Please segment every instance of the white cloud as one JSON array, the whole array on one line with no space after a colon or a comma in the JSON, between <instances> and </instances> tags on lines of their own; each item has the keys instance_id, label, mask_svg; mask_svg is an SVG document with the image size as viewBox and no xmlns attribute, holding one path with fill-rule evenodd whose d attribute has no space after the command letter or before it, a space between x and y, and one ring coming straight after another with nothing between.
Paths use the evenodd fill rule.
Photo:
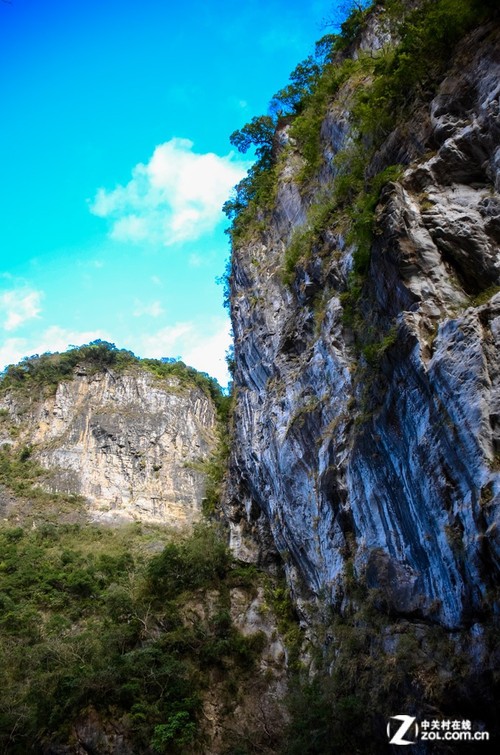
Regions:
<instances>
[{"instance_id":1,"label":"white cloud","mask_svg":"<svg viewBox=\"0 0 500 755\"><path fill-rule=\"evenodd\" d=\"M0 370L10 364L18 363L26 355L26 347L27 343L26 339L20 338L9 338L4 342L0 348Z\"/></svg>"},{"instance_id":2,"label":"white cloud","mask_svg":"<svg viewBox=\"0 0 500 755\"><path fill-rule=\"evenodd\" d=\"M119 347L129 348L139 356L155 358L168 357L180 358L187 364L216 378L223 387L230 381L224 355L231 344L230 325L226 318L216 317L209 320L179 322L152 333L143 333L129 339L126 344L118 344ZM101 330L78 331L63 328L59 326L50 326L36 339L18 338L14 337L7 339L0 347L0 370L9 364L16 364L23 358L30 355L64 351L71 345L79 345L99 339L112 341L113 337Z\"/></svg>"},{"instance_id":3,"label":"white cloud","mask_svg":"<svg viewBox=\"0 0 500 755\"><path fill-rule=\"evenodd\" d=\"M126 241L160 243L166 246L183 241L194 240L213 230L223 217L221 208L232 188L246 173L250 163L234 157L232 153L222 157L212 153L199 154L193 151L193 143L186 139L174 138L156 147L148 164L140 163L133 168L131 181L125 186L118 185L114 190L99 189L90 207L91 213L112 220L111 236L116 239Z\"/></svg>"},{"instance_id":4,"label":"white cloud","mask_svg":"<svg viewBox=\"0 0 500 755\"><path fill-rule=\"evenodd\" d=\"M140 355L144 357L158 358L176 356L180 355L181 351L175 351L179 347L183 345L188 336L192 338L192 333L194 329L193 323L178 323L172 326L167 326L152 334L144 334L140 340L140 347L136 349Z\"/></svg>"},{"instance_id":5,"label":"white cloud","mask_svg":"<svg viewBox=\"0 0 500 755\"><path fill-rule=\"evenodd\" d=\"M145 304L139 300L135 300L134 304L133 317L140 317L146 315L155 318L160 316L164 314L164 310L160 302L156 301Z\"/></svg>"},{"instance_id":6,"label":"white cloud","mask_svg":"<svg viewBox=\"0 0 500 755\"><path fill-rule=\"evenodd\" d=\"M9 331L15 330L26 322L39 316L41 309L42 292L30 289L25 287L4 292L0 296L0 313L3 319L3 326L4 330Z\"/></svg>"},{"instance_id":7,"label":"white cloud","mask_svg":"<svg viewBox=\"0 0 500 755\"><path fill-rule=\"evenodd\" d=\"M34 353L58 352L65 351L70 345L74 345L78 346L99 339L110 341L110 336L105 332L100 330L84 331L78 331L66 329L59 326L50 326L42 335L37 347L34 351Z\"/></svg>"},{"instance_id":8,"label":"white cloud","mask_svg":"<svg viewBox=\"0 0 500 755\"><path fill-rule=\"evenodd\" d=\"M17 363L23 358L30 355L64 351L71 345L79 345L90 342L99 338L103 340L110 340L108 335L102 331L79 331L69 330L56 326L51 326L43 332L37 341L29 341L25 338L8 338L0 348L0 370L8 365Z\"/></svg>"},{"instance_id":9,"label":"white cloud","mask_svg":"<svg viewBox=\"0 0 500 755\"><path fill-rule=\"evenodd\" d=\"M231 343L230 326L228 319L218 317L202 323L193 321L176 323L172 326L167 326L152 334L144 335L134 342L133 350L144 357L158 358L165 357L179 357L187 364L214 377L224 386L229 382L230 378L225 360L225 354Z\"/></svg>"},{"instance_id":10,"label":"white cloud","mask_svg":"<svg viewBox=\"0 0 500 755\"><path fill-rule=\"evenodd\" d=\"M199 370L206 372L213 377L215 377L222 386L226 386L230 380L230 377L225 359L225 355L232 342L229 323L220 326L210 335L200 335L187 344L186 350L184 354L184 361Z\"/></svg>"}]
</instances>

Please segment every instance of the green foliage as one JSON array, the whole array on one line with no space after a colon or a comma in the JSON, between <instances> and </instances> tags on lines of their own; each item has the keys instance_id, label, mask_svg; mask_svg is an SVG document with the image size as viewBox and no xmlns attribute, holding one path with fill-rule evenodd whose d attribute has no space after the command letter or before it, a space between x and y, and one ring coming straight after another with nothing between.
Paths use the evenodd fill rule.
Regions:
<instances>
[{"instance_id":1,"label":"green foliage","mask_svg":"<svg viewBox=\"0 0 500 755\"><path fill-rule=\"evenodd\" d=\"M289 285L294 281L296 266L300 261L303 265L314 251L319 252L328 229L335 225L343 225L348 229L345 235L346 243L354 245L352 273L349 284L349 295L343 297L344 306L353 306L359 296L364 279L368 271L375 213L381 190L387 183L398 179L402 173L399 165L390 166L365 183L362 175L364 162L360 154L362 147L358 151L351 149L348 156L344 152L339 167L340 172L333 186L333 191L326 192L310 207L305 225L296 230L285 252L283 267L283 281Z\"/></svg>"},{"instance_id":2,"label":"green foliage","mask_svg":"<svg viewBox=\"0 0 500 755\"><path fill-rule=\"evenodd\" d=\"M325 37L316 47L316 56L310 56L300 63L290 75L290 83L274 95L270 104L271 112L275 113L278 117L286 115L299 113L306 107L307 103L319 80L323 64L328 54L328 48L331 43L329 37ZM319 61L321 56L323 61Z\"/></svg>"},{"instance_id":3,"label":"green foliage","mask_svg":"<svg viewBox=\"0 0 500 755\"><path fill-rule=\"evenodd\" d=\"M384 353L396 342L397 336L397 332L396 328L392 328L380 341L366 344L362 349L362 353L368 365L373 368L377 367Z\"/></svg>"},{"instance_id":4,"label":"green foliage","mask_svg":"<svg viewBox=\"0 0 500 755\"><path fill-rule=\"evenodd\" d=\"M4 485L16 495L30 499L30 515L39 515L48 514L55 509L61 512L68 508L77 511L82 504L82 499L75 495L65 494L55 494L47 492L40 486L41 482L47 479L47 471L42 468L31 459L31 446L26 446L16 451L6 443L0 449L0 483Z\"/></svg>"},{"instance_id":5,"label":"green foliage","mask_svg":"<svg viewBox=\"0 0 500 755\"><path fill-rule=\"evenodd\" d=\"M256 162L249 170L246 177L235 187L232 197L226 201L222 209L229 219L233 221L231 235L234 241L242 238L248 229L249 219L253 214L252 208L257 205L261 207L269 206L274 196L275 187L273 165L273 143L276 121L271 115L255 116L250 122L231 134L230 141L240 152L245 153L253 146L255 150Z\"/></svg>"},{"instance_id":6,"label":"green foliage","mask_svg":"<svg viewBox=\"0 0 500 755\"><path fill-rule=\"evenodd\" d=\"M444 628L417 623L393 616L381 590L369 587L350 573L345 579L346 591L343 614L332 614L330 622L325 617L322 622L324 637L315 665L314 679L297 672L290 686L288 701L290 720L284 739L282 750L283 755L328 755L332 753L387 753L386 724L396 710L403 710L420 718L463 718L476 697L482 699L481 717L494 723L497 709L498 680L486 691L471 667L466 647L468 632L451 634Z\"/></svg>"},{"instance_id":7,"label":"green foliage","mask_svg":"<svg viewBox=\"0 0 500 755\"><path fill-rule=\"evenodd\" d=\"M276 182L276 173L274 165L268 166L265 161L258 160L249 170L246 177L235 187L232 197L226 201L222 208L224 212L232 222L230 233L233 243L241 242L259 225L257 220L265 210L271 207L274 201L277 189Z\"/></svg>"},{"instance_id":8,"label":"green foliage","mask_svg":"<svg viewBox=\"0 0 500 755\"><path fill-rule=\"evenodd\" d=\"M0 526L0 703L0 750L18 755L70 743L71 725L91 708L105 721L122 721L129 741L136 752L185 753L199 742L201 698L218 668L233 682L250 673L262 648L262 636L242 637L234 627L225 602L228 586L241 583L232 572L228 551L213 528L200 526L192 536L179 541L160 528L146 528L137 525L116 529L47 523L34 529ZM187 620L187 605L205 604L205 590L219 595L219 605L194 620ZM162 553L152 556L151 546L160 540L168 540Z\"/></svg>"},{"instance_id":9,"label":"green foliage","mask_svg":"<svg viewBox=\"0 0 500 755\"><path fill-rule=\"evenodd\" d=\"M64 353L48 353L26 357L18 365L9 365L4 372L1 385L2 389L9 388L23 388L28 389L33 386L44 386L54 389L61 380L72 379L76 365L84 365L91 374L107 368L121 369L139 360L130 351L117 349L116 345L100 340L79 347L72 347Z\"/></svg>"},{"instance_id":10,"label":"green foliage","mask_svg":"<svg viewBox=\"0 0 500 755\"><path fill-rule=\"evenodd\" d=\"M276 128L289 118L303 111L321 79L321 73L330 58L335 38L334 35L326 35L316 44L315 53L297 65L291 74L289 84L275 94L270 103L270 115L257 116L230 136L230 141L239 151L246 153L252 146L255 150L256 162L250 169L247 175L235 188L233 195L223 206L223 210L232 222L230 233L233 243L241 242L250 233L257 229L263 213L272 207L276 194L277 173L276 168L277 152L274 141Z\"/></svg>"},{"instance_id":11,"label":"green foliage","mask_svg":"<svg viewBox=\"0 0 500 755\"><path fill-rule=\"evenodd\" d=\"M73 379L77 365L84 368L87 374L94 374L107 369L112 369L117 372L138 367L145 369L160 379L177 378L183 386L200 388L212 398L221 417L225 417L227 413L226 405L227 401L218 382L207 374L199 371L179 360L171 358L153 359L140 359L130 351L118 348L113 344L101 340L97 340L79 347L71 347L68 351L61 353L49 353L25 357L18 365L9 365L3 373L0 383L0 391L12 390L27 393L34 388L54 392L61 381Z\"/></svg>"},{"instance_id":12,"label":"green foliage","mask_svg":"<svg viewBox=\"0 0 500 755\"><path fill-rule=\"evenodd\" d=\"M230 283L232 272L232 260L230 256L226 261L225 266L224 273L216 278L216 283L223 286L223 305L226 310L230 311Z\"/></svg>"},{"instance_id":13,"label":"green foliage","mask_svg":"<svg viewBox=\"0 0 500 755\"><path fill-rule=\"evenodd\" d=\"M293 282L297 265L299 261L303 263L312 255L313 251L321 247L325 231L331 223L335 213L336 207L334 199L331 194L327 193L314 204L309 210L306 223L295 231L290 242L286 248L283 266L283 281L289 285Z\"/></svg>"},{"instance_id":14,"label":"green foliage","mask_svg":"<svg viewBox=\"0 0 500 755\"><path fill-rule=\"evenodd\" d=\"M308 258L312 249L312 239L309 229L301 229L295 231L288 245L285 250L282 278L285 284L289 285L294 281L296 269L299 260L304 260Z\"/></svg>"},{"instance_id":15,"label":"green foliage","mask_svg":"<svg viewBox=\"0 0 500 755\"><path fill-rule=\"evenodd\" d=\"M214 530L204 526L197 529L194 536L182 542L172 542L165 547L161 554L152 558L148 566L147 573L149 590L158 600L171 599L184 591L198 589L223 579L227 574L230 564L230 559L227 549Z\"/></svg>"},{"instance_id":16,"label":"green foliage","mask_svg":"<svg viewBox=\"0 0 500 755\"><path fill-rule=\"evenodd\" d=\"M216 379L210 377L207 373L201 372L192 367L188 366L180 360L165 358L159 359L136 359L136 363L147 370L160 379L176 378L185 386L198 387L211 397L216 407L220 419L224 421L227 415L227 405L229 400L228 396L224 395L220 386Z\"/></svg>"},{"instance_id":17,"label":"green foliage","mask_svg":"<svg viewBox=\"0 0 500 755\"><path fill-rule=\"evenodd\" d=\"M385 136L416 102L428 100L434 93L435 89L453 54L456 45L468 31L498 12L493 3L485 3L480 0L427 0L420 4L410 13L402 14L400 7L395 8L401 19L398 31L400 42L397 47L383 55L376 64L374 81L360 93L354 115L354 121L360 133L370 136L378 144Z\"/></svg>"},{"instance_id":18,"label":"green foliage","mask_svg":"<svg viewBox=\"0 0 500 755\"><path fill-rule=\"evenodd\" d=\"M266 599L271 607L276 620L278 630L287 647L288 655L288 668L292 671L296 671L299 667L300 652L303 640L303 635L299 625L297 614L291 598L289 590L284 578L282 577L281 581L277 583L268 583L266 591Z\"/></svg>"},{"instance_id":19,"label":"green foliage","mask_svg":"<svg viewBox=\"0 0 500 755\"><path fill-rule=\"evenodd\" d=\"M167 747L174 742L177 748L181 748L190 744L196 736L196 725L190 718L190 713L184 709L171 715L168 722L169 723L155 726L154 735L151 742L152 749L159 753L168 752Z\"/></svg>"},{"instance_id":20,"label":"green foliage","mask_svg":"<svg viewBox=\"0 0 500 755\"><path fill-rule=\"evenodd\" d=\"M305 106L293 121L290 130L290 135L296 142L304 161L304 165L298 177L299 182L303 185L312 178L321 166L323 159L320 132L329 105L334 95L346 81L360 71L365 64L362 58L356 60L346 59L340 63L334 61L326 63L313 91L311 91Z\"/></svg>"},{"instance_id":21,"label":"green foliage","mask_svg":"<svg viewBox=\"0 0 500 755\"><path fill-rule=\"evenodd\" d=\"M287 731L286 748L283 753L289 755L324 755L335 752L358 752L369 751L360 749L360 743L366 739L359 730L364 722L364 712L361 701L355 693L340 699L336 706L335 699L337 692L333 680L327 676L320 676L310 682L301 683L297 681L289 697L289 706L291 721Z\"/></svg>"},{"instance_id":22,"label":"green foliage","mask_svg":"<svg viewBox=\"0 0 500 755\"><path fill-rule=\"evenodd\" d=\"M373 8L374 2L363 2L355 2L347 18L341 23L340 27L341 33L336 37L334 48L337 52L347 49L357 39L365 24L369 11Z\"/></svg>"},{"instance_id":23,"label":"green foliage","mask_svg":"<svg viewBox=\"0 0 500 755\"><path fill-rule=\"evenodd\" d=\"M389 183L397 180L401 177L402 169L400 165L390 165L368 181L360 188L355 196L350 196L351 204L345 212L349 222L349 228L346 237L347 243L356 245L353 257L353 271L356 276L364 276L368 271L371 245L373 237L373 229L376 207L378 203L382 189Z\"/></svg>"},{"instance_id":24,"label":"green foliage","mask_svg":"<svg viewBox=\"0 0 500 755\"><path fill-rule=\"evenodd\" d=\"M214 453L211 457L204 465L204 469L207 481L203 503L203 512L205 516L210 517L218 513L224 477L226 472L230 449L230 442L227 430L223 428L220 432L219 441L218 445Z\"/></svg>"},{"instance_id":25,"label":"green foliage","mask_svg":"<svg viewBox=\"0 0 500 755\"><path fill-rule=\"evenodd\" d=\"M493 296L500 292L500 286L492 286L487 289L476 296L472 298L471 303L474 307L478 307L488 303Z\"/></svg>"},{"instance_id":26,"label":"green foliage","mask_svg":"<svg viewBox=\"0 0 500 755\"><path fill-rule=\"evenodd\" d=\"M271 116L255 116L251 121L240 129L232 133L230 137L230 143L237 148L239 152L246 153L251 147L255 147L255 155L264 167L270 167L271 163L271 156L275 126L275 122Z\"/></svg>"}]
</instances>

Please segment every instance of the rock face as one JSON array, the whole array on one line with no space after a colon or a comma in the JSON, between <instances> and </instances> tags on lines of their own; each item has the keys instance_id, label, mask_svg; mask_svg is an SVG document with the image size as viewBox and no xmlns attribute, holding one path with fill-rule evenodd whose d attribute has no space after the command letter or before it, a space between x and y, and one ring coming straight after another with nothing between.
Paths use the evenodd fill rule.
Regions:
<instances>
[{"instance_id":1,"label":"rock face","mask_svg":"<svg viewBox=\"0 0 500 755\"><path fill-rule=\"evenodd\" d=\"M229 601L228 616L230 615L234 629L243 637L253 639L255 644L255 664L250 674L240 669L236 694L233 686L229 694L227 688L227 673L212 673L209 687L204 692L202 703L203 755L219 755L223 752L235 751L240 742L249 739L261 753L276 753L281 744L286 718L283 702L287 687L287 648L277 628L277 618L266 600L264 586L255 584L251 589L242 587L232 588L226 597ZM90 705L85 708L71 726L71 744L47 744L43 750L44 755L84 755L89 752L104 755L135 755L138 751L131 734L130 716L125 715L117 717L115 711L112 717ZM182 624L188 636L195 626L199 627L214 620L220 612L220 595L216 590L206 594L198 593L183 609ZM186 746L185 752L200 752ZM148 748L147 753L153 753L153 748Z\"/></svg>"},{"instance_id":2,"label":"rock face","mask_svg":"<svg viewBox=\"0 0 500 755\"><path fill-rule=\"evenodd\" d=\"M176 377L161 380L145 370L136 367L123 373L110 370L89 374L78 370L73 379L60 382L55 395L40 399L21 399L12 391L1 401L19 427L18 445L31 445L33 458L52 473L46 486L55 491L79 494L87 499L89 516L95 521L114 522L139 520L161 522L177 527L189 525L200 516L205 480L203 465L213 450L217 436L215 408L212 401L200 388L180 382Z\"/></svg>"},{"instance_id":3,"label":"rock face","mask_svg":"<svg viewBox=\"0 0 500 755\"><path fill-rule=\"evenodd\" d=\"M313 185L299 193L296 177L301 161L285 127L280 142L288 145L270 222L233 251L232 316L235 339L236 432L226 506L231 521L233 549L241 558L263 560L269 555L269 532L292 572L297 567L310 588L341 604L345 571L352 564L358 577L382 591L389 606L400 615L430 618L452 628L476 623L498 609L494 600L500 562L499 516L500 384L500 285L500 33L493 25L475 31L459 48L456 59L429 107L421 108L408 128L389 134L367 171L373 175L396 161L406 166L401 178L385 186L378 204L369 271L357 306L365 331L373 333L371 351L356 349L354 326L346 320L341 295L348 288L353 252L336 226L327 229L307 260L299 264L292 285L283 283L283 253L295 229L305 227L307 211L335 178L334 156L349 143L349 82L338 91L320 131L324 163Z\"/></svg>"}]
</instances>

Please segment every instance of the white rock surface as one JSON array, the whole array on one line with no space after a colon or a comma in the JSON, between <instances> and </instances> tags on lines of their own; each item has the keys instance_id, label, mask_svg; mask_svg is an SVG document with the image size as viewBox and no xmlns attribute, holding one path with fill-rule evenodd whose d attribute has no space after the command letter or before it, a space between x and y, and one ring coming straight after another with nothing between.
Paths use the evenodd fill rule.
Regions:
<instances>
[{"instance_id":1,"label":"white rock surface","mask_svg":"<svg viewBox=\"0 0 500 755\"><path fill-rule=\"evenodd\" d=\"M500 387L499 329L500 295L493 295L500 284L500 213L498 144L500 140L498 36L483 28L467 41L429 109L417 114L410 130L392 133L374 158L372 174L399 160L408 166L401 180L387 185L380 198L369 273L359 304L366 334L373 328L374 342L393 332L393 343L382 352L377 368L363 368L364 356L353 348L353 329L343 322L340 295L347 289L352 249L346 248L341 230L333 225L324 232L308 259L299 266L291 288L282 279L284 252L295 226L303 226L308 204L318 199L335 176L334 156L349 140L349 84L344 85L330 107L320 133L325 161L316 182L300 194L292 185L301 160L292 149L267 227L236 249L233 260L232 305L236 369L236 433L226 505L235 553L246 560L266 561L272 556L269 533L288 566L292 583L295 564L312 590L341 603L345 570L353 564L357 577L383 591L390 606L401 615L433 618L452 628L497 609L487 603L500 569L499 515Z\"/></svg>"},{"instance_id":2,"label":"white rock surface","mask_svg":"<svg viewBox=\"0 0 500 755\"><path fill-rule=\"evenodd\" d=\"M204 465L216 443L216 418L213 402L201 389L181 383L177 378L159 379L143 369L133 369L124 373L108 371L90 375L77 373L73 379L60 382L55 395L42 399L32 396L29 401L17 399L15 393L8 394L2 402L21 429L17 445L27 444L33 447L33 457L52 473L47 484L54 491L75 493L86 497L91 520L111 523L136 520L166 523L180 528L191 525L200 515L205 486Z\"/></svg>"}]
</instances>

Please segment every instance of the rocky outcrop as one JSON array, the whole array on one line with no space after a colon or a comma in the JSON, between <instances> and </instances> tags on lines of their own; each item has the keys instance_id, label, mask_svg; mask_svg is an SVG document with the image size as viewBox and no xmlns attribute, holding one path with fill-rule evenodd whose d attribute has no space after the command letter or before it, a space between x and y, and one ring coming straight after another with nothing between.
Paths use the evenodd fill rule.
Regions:
<instances>
[{"instance_id":1,"label":"rocky outcrop","mask_svg":"<svg viewBox=\"0 0 500 755\"><path fill-rule=\"evenodd\" d=\"M350 82L341 87L320 130L324 163L315 183L300 192L295 178L302 162L285 130L281 142L289 143L270 223L233 251L232 317L235 336L236 386L235 434L226 507L232 526L233 549L242 559L264 560L269 557L269 531L291 574L297 566L310 589L342 605L345 573L353 565L357 578L382 592L390 609L400 615L423 617L453 627L475 624L498 609L495 601L500 552L498 525L500 497L499 453L500 213L500 33L492 25L476 31L460 46L454 63L430 105L413 114L414 120L388 136L366 172L373 175L396 161L406 167L400 179L385 186L378 204L369 271L358 302L355 324L346 317L344 303L355 249L346 245L342 229L332 224L307 260L298 265L293 285L285 284L282 273L285 249L295 229L304 227L308 209L335 178L334 156L348 143ZM359 328L370 347L360 350Z\"/></svg>"},{"instance_id":2,"label":"rocky outcrop","mask_svg":"<svg viewBox=\"0 0 500 755\"><path fill-rule=\"evenodd\" d=\"M277 628L278 620L266 594L272 588L256 576L253 587L233 587L223 599L228 605L223 614L235 632L246 642L253 644L252 659L248 661L249 668L240 668L236 679L226 670L210 670L209 683L202 693L202 714L200 723L203 755L213 755L234 750L243 742L249 742L256 751L271 754L279 751L286 722L286 713L283 700L287 691L287 676L288 650L284 638ZM90 752L102 755L134 755L138 752L129 714L117 716L117 711L99 711L91 705L85 708L71 726L70 744L49 743L43 747L43 755L83 755ZM221 616L221 593L214 589L203 594L199 592L183 607L182 624L188 636L196 629L206 628ZM198 747L183 743L183 752L192 753L200 751ZM158 749L143 744L141 752L150 755Z\"/></svg>"},{"instance_id":3,"label":"rocky outcrop","mask_svg":"<svg viewBox=\"0 0 500 755\"><path fill-rule=\"evenodd\" d=\"M60 382L54 395L48 397L24 396L15 391L6 392L0 403L17 427L15 446L30 446L32 457L51 473L45 485L51 491L79 494L86 499L88 514L93 521L112 523L137 520L165 523L179 528L190 525L200 516L206 481L204 465L214 449L217 436L215 407L210 397L200 388L174 377L159 379L145 369L135 367L123 372L108 370L87 374L85 368L77 369L73 379ZM8 435L2 441L12 443L12 437Z\"/></svg>"}]
</instances>

